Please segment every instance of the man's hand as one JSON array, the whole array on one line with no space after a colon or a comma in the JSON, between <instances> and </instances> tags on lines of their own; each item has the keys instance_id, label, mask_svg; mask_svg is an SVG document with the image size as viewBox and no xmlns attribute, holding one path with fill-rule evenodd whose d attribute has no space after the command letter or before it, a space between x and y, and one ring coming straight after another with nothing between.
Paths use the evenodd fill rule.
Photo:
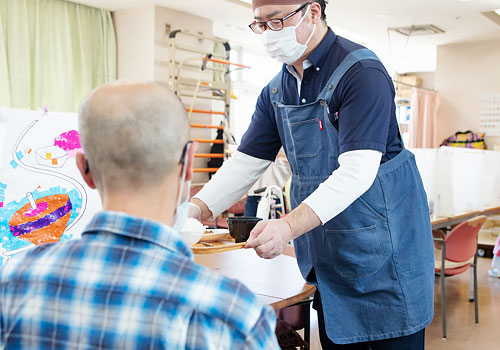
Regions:
<instances>
[{"instance_id":1,"label":"man's hand","mask_svg":"<svg viewBox=\"0 0 500 350\"><path fill-rule=\"evenodd\" d=\"M281 254L289 241L298 237L307 232L308 232L322 224L320 219L310 207L303 202L294 210L289 214L283 218L278 220L272 220L260 221L252 231L245 247L246 248L254 248L258 255L262 258L271 259Z\"/></svg>"},{"instance_id":2,"label":"man's hand","mask_svg":"<svg viewBox=\"0 0 500 350\"><path fill-rule=\"evenodd\" d=\"M292 238L292 232L288 223L284 219L278 220L268 220L259 222L252 231L248 240L244 248L254 248L257 253L261 258L270 259L282 254L287 244Z\"/></svg>"},{"instance_id":3,"label":"man's hand","mask_svg":"<svg viewBox=\"0 0 500 350\"><path fill-rule=\"evenodd\" d=\"M213 217L213 214L205 203L197 198L192 198L190 202L189 218L190 217L192 217L200 221L209 219ZM192 209L192 206L195 206L200 210L199 217L191 216ZM195 215L195 208L193 207L193 215Z\"/></svg>"},{"instance_id":4,"label":"man's hand","mask_svg":"<svg viewBox=\"0 0 500 350\"><path fill-rule=\"evenodd\" d=\"M201 222L201 211L200 207L195 204L191 202L189 202L189 207L188 216L189 218L193 218Z\"/></svg>"}]
</instances>

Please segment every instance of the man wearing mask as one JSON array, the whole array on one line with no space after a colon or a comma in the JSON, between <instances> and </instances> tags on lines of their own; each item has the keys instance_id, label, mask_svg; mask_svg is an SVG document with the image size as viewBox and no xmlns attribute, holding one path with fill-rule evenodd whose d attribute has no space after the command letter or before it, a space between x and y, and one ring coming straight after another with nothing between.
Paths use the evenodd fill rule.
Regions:
<instances>
[{"instance_id":1,"label":"man wearing mask","mask_svg":"<svg viewBox=\"0 0 500 350\"><path fill-rule=\"evenodd\" d=\"M0 271L0 349L219 349L279 349L275 334L276 319L272 308L262 305L245 286L194 263L191 249L182 241L174 227L182 227L187 215L187 198L195 148L189 141L189 125L187 115L181 102L170 90L151 83L114 82L95 89L83 103L79 115L80 136L85 155L77 154L77 165L90 188L97 188L101 197L104 211L96 214L79 239L36 247L19 260L6 264Z\"/></svg>"},{"instance_id":2,"label":"man wearing mask","mask_svg":"<svg viewBox=\"0 0 500 350\"><path fill-rule=\"evenodd\" d=\"M280 147L284 146L292 171L291 202L293 211L283 219L260 222L252 232L246 247L253 248L262 258L272 258L281 254L288 241L293 239L298 263L304 278L318 287L313 306L318 312L321 343L324 349L422 349L424 345L424 330L433 318L434 258L430 220L426 196L414 157L403 145L395 116L394 89L391 79L376 55L362 46L335 35L327 25L325 13L326 1L280 0L253 0L254 21L249 27L261 37L268 55L285 64L282 70L263 90L258 99L255 114L238 150L191 202L190 216L206 219L217 215L241 198L274 159Z\"/></svg>"}]
</instances>

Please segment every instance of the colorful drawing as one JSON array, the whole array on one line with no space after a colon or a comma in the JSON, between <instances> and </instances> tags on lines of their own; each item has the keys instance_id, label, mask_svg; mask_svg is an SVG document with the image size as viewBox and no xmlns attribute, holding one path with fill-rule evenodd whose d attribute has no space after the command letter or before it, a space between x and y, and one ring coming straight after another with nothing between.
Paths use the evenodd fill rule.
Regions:
<instances>
[{"instance_id":1,"label":"colorful drawing","mask_svg":"<svg viewBox=\"0 0 500 350\"><path fill-rule=\"evenodd\" d=\"M45 191L34 190L19 201L15 201L5 204L0 210L0 243L5 251L4 255L12 255L25 250L32 246L64 240L71 239L73 235L66 232L70 225L74 224L76 220L82 213L82 199L79 193L75 188L67 193L65 189L58 186Z\"/></svg>"},{"instance_id":2,"label":"colorful drawing","mask_svg":"<svg viewBox=\"0 0 500 350\"><path fill-rule=\"evenodd\" d=\"M67 152L68 158L74 158L76 155L76 153L83 152L80 142L79 132L75 130L70 130L70 131L63 133L57 137L56 137L54 141L54 145Z\"/></svg>"},{"instance_id":3,"label":"colorful drawing","mask_svg":"<svg viewBox=\"0 0 500 350\"><path fill-rule=\"evenodd\" d=\"M67 153L63 150L58 147L54 146L50 146L48 147L41 148L36 151L36 160L39 165L55 168L61 168L65 164L67 157Z\"/></svg>"},{"instance_id":4,"label":"colorful drawing","mask_svg":"<svg viewBox=\"0 0 500 350\"><path fill-rule=\"evenodd\" d=\"M76 114L64 113L52 113L41 117L39 112L25 111L0 108L0 123L6 125L4 144L0 165L0 266L8 260L39 245L67 240L79 237L93 214L102 208L97 192L90 191L83 181L73 158L77 153L82 151L78 132L76 128L78 121Z\"/></svg>"},{"instance_id":5,"label":"colorful drawing","mask_svg":"<svg viewBox=\"0 0 500 350\"><path fill-rule=\"evenodd\" d=\"M65 231L68 223L71 216L72 204L67 194L59 194L41 198L36 201L33 198L32 193L28 193L27 197L30 202L17 211L12 217L9 222L10 230L13 236L31 243L37 245L48 243L58 242Z\"/></svg>"}]
</instances>

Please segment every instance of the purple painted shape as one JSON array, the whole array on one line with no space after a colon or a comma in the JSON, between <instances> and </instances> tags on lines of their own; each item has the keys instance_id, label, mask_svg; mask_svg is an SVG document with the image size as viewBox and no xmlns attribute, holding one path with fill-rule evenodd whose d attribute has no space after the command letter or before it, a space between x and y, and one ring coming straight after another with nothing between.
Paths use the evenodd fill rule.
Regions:
<instances>
[{"instance_id":1,"label":"purple painted shape","mask_svg":"<svg viewBox=\"0 0 500 350\"><path fill-rule=\"evenodd\" d=\"M81 148L80 139L78 131L74 130L72 130L67 132L63 133L54 139L54 146L56 146L66 151L76 150Z\"/></svg>"},{"instance_id":2,"label":"purple painted shape","mask_svg":"<svg viewBox=\"0 0 500 350\"><path fill-rule=\"evenodd\" d=\"M36 216L44 211L48 208L48 203L46 202L41 202L43 203L38 203L36 208L34 209L30 209L24 213L24 216L28 217L32 217Z\"/></svg>"},{"instance_id":3,"label":"purple painted shape","mask_svg":"<svg viewBox=\"0 0 500 350\"><path fill-rule=\"evenodd\" d=\"M10 230L14 237L17 237L25 234L42 228L48 226L63 217L72 210L72 204L69 198L67 203L62 207L51 213L35 221L15 226L10 226Z\"/></svg>"}]
</instances>

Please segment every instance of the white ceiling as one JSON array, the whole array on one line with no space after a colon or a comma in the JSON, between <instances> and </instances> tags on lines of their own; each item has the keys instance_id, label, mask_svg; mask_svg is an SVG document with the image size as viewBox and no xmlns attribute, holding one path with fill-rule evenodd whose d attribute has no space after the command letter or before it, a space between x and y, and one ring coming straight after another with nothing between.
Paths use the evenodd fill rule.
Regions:
<instances>
[{"instance_id":1,"label":"white ceiling","mask_svg":"<svg viewBox=\"0 0 500 350\"><path fill-rule=\"evenodd\" d=\"M500 8L500 0L331 0L327 10L328 23L339 34L365 44L377 52L392 71L406 72L411 71L431 71L435 69L437 45L469 41L500 40L500 27L479 12L490 11ZM227 38L231 41L253 45L258 45L258 40L247 28L253 17L250 8L236 4L234 0L188 0L184 1L174 0L69 0L71 1L115 11L116 10L154 3L210 19L215 23L215 34ZM446 31L446 33L422 37L412 37L408 40L403 36L394 32L388 33L387 28L393 27L417 25L418 24L433 24Z\"/></svg>"}]
</instances>

